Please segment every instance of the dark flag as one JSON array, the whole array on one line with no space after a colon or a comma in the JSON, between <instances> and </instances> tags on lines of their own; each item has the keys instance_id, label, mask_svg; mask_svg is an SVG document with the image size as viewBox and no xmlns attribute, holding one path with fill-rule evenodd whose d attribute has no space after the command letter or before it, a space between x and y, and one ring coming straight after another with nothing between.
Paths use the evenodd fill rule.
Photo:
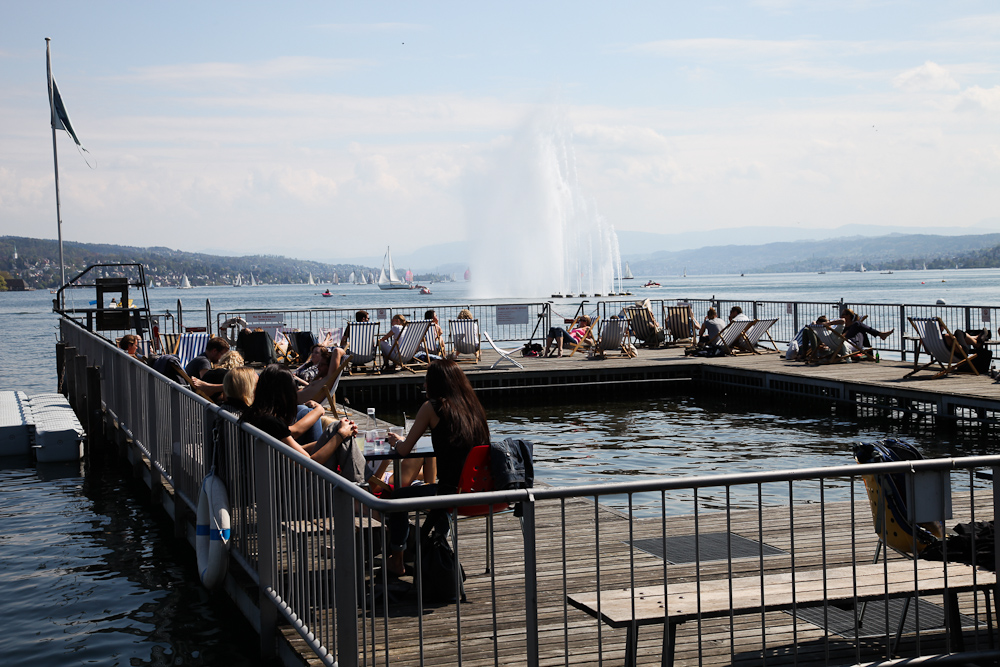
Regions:
<instances>
[{"instance_id":1,"label":"dark flag","mask_svg":"<svg viewBox=\"0 0 1000 667\"><path fill-rule=\"evenodd\" d=\"M85 151L72 125L69 117L64 105L55 80L53 76L51 79L50 94L50 103L52 110L51 116L53 129L66 131L80 148Z\"/></svg>"}]
</instances>

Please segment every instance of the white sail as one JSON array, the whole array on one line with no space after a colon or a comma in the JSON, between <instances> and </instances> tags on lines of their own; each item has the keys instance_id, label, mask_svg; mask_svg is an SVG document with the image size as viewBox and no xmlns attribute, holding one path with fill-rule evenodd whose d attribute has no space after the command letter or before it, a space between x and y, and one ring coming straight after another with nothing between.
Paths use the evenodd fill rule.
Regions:
<instances>
[{"instance_id":1,"label":"white sail","mask_svg":"<svg viewBox=\"0 0 1000 667\"><path fill-rule=\"evenodd\" d=\"M352 285L355 281L355 273L352 271L349 275L347 281L348 283L352 283Z\"/></svg>"},{"instance_id":2,"label":"white sail","mask_svg":"<svg viewBox=\"0 0 1000 667\"><path fill-rule=\"evenodd\" d=\"M258 285L258 284L253 275L251 271L250 276L250 286L253 287Z\"/></svg>"},{"instance_id":3,"label":"white sail","mask_svg":"<svg viewBox=\"0 0 1000 667\"><path fill-rule=\"evenodd\" d=\"M391 256L390 250L387 246L387 251L383 263L379 278L377 283L380 289L409 289L413 286L406 281L401 279L396 272Z\"/></svg>"},{"instance_id":4,"label":"white sail","mask_svg":"<svg viewBox=\"0 0 1000 667\"><path fill-rule=\"evenodd\" d=\"M358 283L363 285L367 284L367 280L363 271L359 273L359 279Z\"/></svg>"},{"instance_id":5,"label":"white sail","mask_svg":"<svg viewBox=\"0 0 1000 667\"><path fill-rule=\"evenodd\" d=\"M373 272L369 272L368 281L371 284L376 284L376 279Z\"/></svg>"},{"instance_id":6,"label":"white sail","mask_svg":"<svg viewBox=\"0 0 1000 667\"><path fill-rule=\"evenodd\" d=\"M182 278L181 285L180 283L179 289L191 289L192 286L186 274Z\"/></svg>"},{"instance_id":7,"label":"white sail","mask_svg":"<svg viewBox=\"0 0 1000 667\"><path fill-rule=\"evenodd\" d=\"M630 269L629 263L627 262L626 261L625 271L625 275L624 273L623 279L634 279L634 277Z\"/></svg>"},{"instance_id":8,"label":"white sail","mask_svg":"<svg viewBox=\"0 0 1000 667\"><path fill-rule=\"evenodd\" d=\"M312 275L310 271L308 278L308 285L315 285L315 283Z\"/></svg>"},{"instance_id":9,"label":"white sail","mask_svg":"<svg viewBox=\"0 0 1000 667\"><path fill-rule=\"evenodd\" d=\"M236 278L233 283L234 288L235 287L241 287L243 283L241 274L237 274Z\"/></svg>"},{"instance_id":10,"label":"white sail","mask_svg":"<svg viewBox=\"0 0 1000 667\"><path fill-rule=\"evenodd\" d=\"M338 272L334 272L333 279L332 283L335 285L339 285L339 277L337 273Z\"/></svg>"}]
</instances>

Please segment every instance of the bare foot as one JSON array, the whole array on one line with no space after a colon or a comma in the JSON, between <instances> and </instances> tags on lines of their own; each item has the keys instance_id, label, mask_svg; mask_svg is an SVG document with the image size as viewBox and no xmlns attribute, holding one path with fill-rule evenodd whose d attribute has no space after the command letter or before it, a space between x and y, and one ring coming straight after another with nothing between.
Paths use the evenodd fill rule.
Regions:
<instances>
[{"instance_id":1,"label":"bare foot","mask_svg":"<svg viewBox=\"0 0 1000 667\"><path fill-rule=\"evenodd\" d=\"M890 329L889 331L880 333L879 335L882 340L884 340L888 338L894 331L894 329Z\"/></svg>"}]
</instances>

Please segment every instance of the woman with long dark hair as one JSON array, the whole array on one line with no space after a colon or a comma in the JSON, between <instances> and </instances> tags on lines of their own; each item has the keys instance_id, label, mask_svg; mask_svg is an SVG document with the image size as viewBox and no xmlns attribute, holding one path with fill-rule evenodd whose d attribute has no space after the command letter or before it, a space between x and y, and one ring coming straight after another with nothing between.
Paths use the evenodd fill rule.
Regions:
<instances>
[{"instance_id":1,"label":"woman with long dark hair","mask_svg":"<svg viewBox=\"0 0 1000 667\"><path fill-rule=\"evenodd\" d=\"M319 463L326 464L330 461L341 465L342 474L356 482L361 474L356 470L348 474L343 469L343 464L349 460L345 456L356 459L347 449L351 446L344 444L358 432L354 421L344 418L324 430L316 441L303 444L296 443L296 437L305 433L325 412L321 406L313 402L309 405L311 422L306 427L296 420L298 405L295 379L290 372L278 365L270 365L262 371L258 379L253 402L243 415L241 421L252 425ZM363 456L360 463L363 469Z\"/></svg>"},{"instance_id":2,"label":"woman with long dark hair","mask_svg":"<svg viewBox=\"0 0 1000 667\"><path fill-rule=\"evenodd\" d=\"M434 450L435 458L424 458L424 478L428 484L409 487L406 472L393 494L394 498L457 493L459 480L469 451L476 446L490 443L490 435L485 412L463 371L455 361L446 359L433 362L429 365L425 379L426 400L422 405L405 440L390 432L387 438L400 454L407 455L429 427ZM389 515L389 538L392 551L389 561L389 572L399 575L404 573L403 555L409 526L406 514Z\"/></svg>"}]
</instances>

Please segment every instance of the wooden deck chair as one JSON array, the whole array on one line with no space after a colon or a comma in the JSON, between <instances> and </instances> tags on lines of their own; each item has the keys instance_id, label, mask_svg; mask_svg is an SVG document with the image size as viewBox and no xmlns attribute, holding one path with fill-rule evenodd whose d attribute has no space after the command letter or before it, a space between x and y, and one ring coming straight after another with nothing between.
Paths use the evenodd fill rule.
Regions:
<instances>
[{"instance_id":1,"label":"wooden deck chair","mask_svg":"<svg viewBox=\"0 0 1000 667\"><path fill-rule=\"evenodd\" d=\"M838 328L829 328L824 325L807 325L806 329L815 335L819 344L813 347L807 360L822 364L837 363L853 357L864 357L872 348L854 351ZM825 346L826 350L822 350L819 345Z\"/></svg>"},{"instance_id":2,"label":"wooden deck chair","mask_svg":"<svg viewBox=\"0 0 1000 667\"><path fill-rule=\"evenodd\" d=\"M517 351L518 350L505 350L498 347L485 329L482 332L490 346L498 353L499 357L491 367L491 370L496 369L498 365L505 361L510 363L519 368L524 369L523 365L509 355Z\"/></svg>"},{"instance_id":3,"label":"wooden deck chair","mask_svg":"<svg viewBox=\"0 0 1000 667\"><path fill-rule=\"evenodd\" d=\"M723 350L726 355L735 355L734 350L746 330L752 325L754 321L748 320L732 321L707 343L707 348L718 348Z\"/></svg>"},{"instance_id":4,"label":"wooden deck chair","mask_svg":"<svg viewBox=\"0 0 1000 667\"><path fill-rule=\"evenodd\" d=\"M203 398L214 403L212 397L202 390L194 387L191 377L185 371L184 367L172 362L170 363L176 375L185 381L190 389Z\"/></svg>"},{"instance_id":5,"label":"wooden deck chair","mask_svg":"<svg viewBox=\"0 0 1000 667\"><path fill-rule=\"evenodd\" d=\"M449 320L449 336L451 343L451 353L457 363L478 363L481 359L481 346L479 324L478 319L461 319L457 320ZM461 359L459 355L474 355L475 359Z\"/></svg>"},{"instance_id":6,"label":"wooden deck chair","mask_svg":"<svg viewBox=\"0 0 1000 667\"><path fill-rule=\"evenodd\" d=\"M630 358L636 356L634 351L629 341L629 330L628 319L610 318L603 323L594 347L594 355L600 358L606 358L608 352L617 352L622 356Z\"/></svg>"},{"instance_id":7,"label":"wooden deck chair","mask_svg":"<svg viewBox=\"0 0 1000 667\"><path fill-rule=\"evenodd\" d=\"M429 327L434 323L430 320L414 320L405 323L399 336L394 338L388 350L383 349L383 367L387 366L390 361L398 368L403 368L414 373L418 367L426 368L428 362L416 359L415 354L422 349L426 353L425 339Z\"/></svg>"},{"instance_id":8,"label":"wooden deck chair","mask_svg":"<svg viewBox=\"0 0 1000 667\"><path fill-rule=\"evenodd\" d=\"M686 342L689 344L695 339L698 329L698 324L693 315L692 309L690 305L682 305L678 306L667 306L665 320L666 328L670 333L671 339L670 344L682 344Z\"/></svg>"},{"instance_id":9,"label":"wooden deck chair","mask_svg":"<svg viewBox=\"0 0 1000 667\"><path fill-rule=\"evenodd\" d=\"M313 400L321 404L325 400L329 406L329 410L336 416L340 416L336 406L335 396L339 383L344 371L349 365L351 361L351 354L345 354L339 366L333 375L328 376L324 383L320 385L308 396L300 396L300 400ZM347 416L346 408L343 416Z\"/></svg>"},{"instance_id":10,"label":"wooden deck chair","mask_svg":"<svg viewBox=\"0 0 1000 667\"><path fill-rule=\"evenodd\" d=\"M778 321L778 317L753 320L738 340L738 346L734 351L735 354L760 354L757 348L762 338L766 336L769 340L773 349L767 352L777 352L777 346L773 339L769 333L769 329Z\"/></svg>"},{"instance_id":11,"label":"wooden deck chair","mask_svg":"<svg viewBox=\"0 0 1000 667\"><path fill-rule=\"evenodd\" d=\"M343 340L345 349L352 357L352 367L356 369L361 368L369 372L379 373L377 359L378 351L377 342L379 335L380 322L351 322L345 331ZM371 368L365 368L370 364Z\"/></svg>"},{"instance_id":12,"label":"wooden deck chair","mask_svg":"<svg viewBox=\"0 0 1000 667\"><path fill-rule=\"evenodd\" d=\"M640 306L625 307L625 316L629 323L630 329L635 337L644 345L650 348L657 348L665 339L664 331L656 321L650 309Z\"/></svg>"},{"instance_id":13,"label":"wooden deck chair","mask_svg":"<svg viewBox=\"0 0 1000 667\"><path fill-rule=\"evenodd\" d=\"M917 318L909 317L908 319L920 338L921 346L927 353L932 360L926 364L917 368L920 349L918 348L914 362L914 369L902 379L908 378L916 373L929 367L935 363L940 370L930 379L936 379L954 371L971 369L975 374L979 374L972 361L977 357L976 353L969 355L958 342L940 317ZM951 344L946 343L943 335L948 335L951 339Z\"/></svg>"},{"instance_id":14,"label":"wooden deck chair","mask_svg":"<svg viewBox=\"0 0 1000 667\"><path fill-rule=\"evenodd\" d=\"M184 333L179 336L176 355L179 359L182 366L185 367L191 360L205 352L206 347L209 337L209 333Z\"/></svg>"},{"instance_id":15,"label":"wooden deck chair","mask_svg":"<svg viewBox=\"0 0 1000 667\"><path fill-rule=\"evenodd\" d=\"M595 343L592 332L597 323L600 318L595 316L590 322L582 338L573 345L569 356L572 357L578 349L589 347Z\"/></svg>"},{"instance_id":16,"label":"wooden deck chair","mask_svg":"<svg viewBox=\"0 0 1000 667\"><path fill-rule=\"evenodd\" d=\"M161 354L176 354L180 337L180 334L176 333L160 333L159 336L161 343Z\"/></svg>"},{"instance_id":17,"label":"wooden deck chair","mask_svg":"<svg viewBox=\"0 0 1000 667\"><path fill-rule=\"evenodd\" d=\"M444 331L440 332L434 327L432 322L427 331L424 342L426 351L430 355L434 355L443 357L445 354L445 347L442 335Z\"/></svg>"}]
</instances>

